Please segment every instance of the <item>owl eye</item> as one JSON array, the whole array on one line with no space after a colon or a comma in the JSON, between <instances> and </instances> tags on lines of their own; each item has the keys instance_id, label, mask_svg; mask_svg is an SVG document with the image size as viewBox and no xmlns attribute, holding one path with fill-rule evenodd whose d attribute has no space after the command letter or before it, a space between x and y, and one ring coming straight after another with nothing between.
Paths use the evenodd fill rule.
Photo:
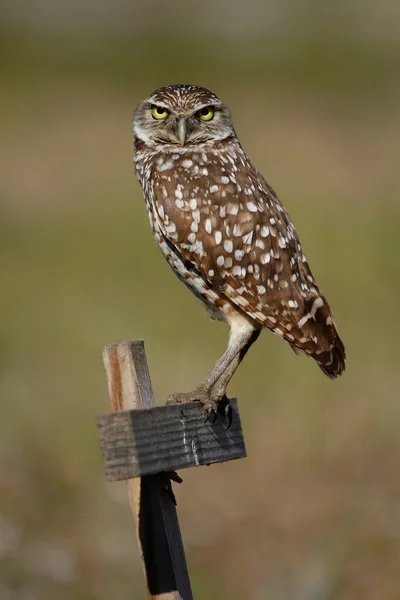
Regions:
<instances>
[{"instance_id":1,"label":"owl eye","mask_svg":"<svg viewBox=\"0 0 400 600\"><path fill-rule=\"evenodd\" d=\"M199 119L205 121L209 121L213 118L214 114L214 108L211 106L207 106L209 107L204 107L198 111L197 110L197 115Z\"/></svg>"},{"instance_id":2,"label":"owl eye","mask_svg":"<svg viewBox=\"0 0 400 600\"><path fill-rule=\"evenodd\" d=\"M168 115L168 111L164 108L159 106L152 106L151 110L152 116L154 119L159 120L165 119Z\"/></svg>"}]
</instances>

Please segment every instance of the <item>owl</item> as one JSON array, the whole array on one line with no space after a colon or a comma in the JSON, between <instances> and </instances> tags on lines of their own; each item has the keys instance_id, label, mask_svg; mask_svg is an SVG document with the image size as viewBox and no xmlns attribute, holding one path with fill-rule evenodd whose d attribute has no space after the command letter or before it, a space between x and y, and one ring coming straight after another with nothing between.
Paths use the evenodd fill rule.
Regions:
<instances>
[{"instance_id":1,"label":"owl","mask_svg":"<svg viewBox=\"0 0 400 600\"><path fill-rule=\"evenodd\" d=\"M226 387L241 361L264 327L289 343L293 349L312 357L325 374L332 378L341 375L345 367L345 351L327 301L313 277L292 221L272 188L252 164L242 147L235 131L228 108L209 90L193 85L172 85L158 89L139 104L134 117L134 162L138 179L141 184L153 234L164 256L177 276L203 303L208 314L213 318L227 322L231 328L227 349L203 383L192 392L172 394L168 402L200 401L208 412L217 411L222 400L226 401Z\"/></svg>"}]
</instances>

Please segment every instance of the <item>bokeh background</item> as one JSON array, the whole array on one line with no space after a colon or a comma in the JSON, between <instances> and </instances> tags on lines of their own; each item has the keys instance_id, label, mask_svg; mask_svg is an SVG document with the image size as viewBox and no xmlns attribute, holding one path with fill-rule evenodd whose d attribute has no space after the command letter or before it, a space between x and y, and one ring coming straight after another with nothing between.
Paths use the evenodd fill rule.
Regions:
<instances>
[{"instance_id":1,"label":"bokeh background","mask_svg":"<svg viewBox=\"0 0 400 600\"><path fill-rule=\"evenodd\" d=\"M306 600L398 600L400 596L400 421L399 382L400 5L392 0L354 0L331 2L284 0L204 0L200 3L114 0L11 0L0 5L0 203L1 291L0 332L0 596L2 600L93 600L147 598L124 483L109 484L105 481L94 416L110 409L100 350L104 344L136 337L144 337L157 401L162 404L170 392L190 389L203 378L226 345L228 328L207 319L199 303L173 276L151 236L142 195L132 168L131 120L136 103L154 89L167 83L196 83L211 88L231 107L239 136L251 159L274 186L295 222L313 270L331 304L348 352L348 370L340 381L329 381L306 357L297 357L277 338L266 332L253 348L229 388L239 399L248 452L247 460L183 472L184 483L175 490L194 593L197 599Z\"/></svg>"}]
</instances>

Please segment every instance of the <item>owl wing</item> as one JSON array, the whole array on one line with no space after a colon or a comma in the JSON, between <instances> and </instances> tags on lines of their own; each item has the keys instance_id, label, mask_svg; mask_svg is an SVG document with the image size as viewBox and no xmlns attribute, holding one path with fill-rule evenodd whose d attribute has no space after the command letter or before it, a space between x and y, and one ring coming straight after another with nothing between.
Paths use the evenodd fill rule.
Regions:
<instances>
[{"instance_id":1,"label":"owl wing","mask_svg":"<svg viewBox=\"0 0 400 600\"><path fill-rule=\"evenodd\" d=\"M197 273L208 288L215 291L251 318L315 359L326 374L334 378L344 370L344 349L331 315L329 304L317 287L303 252L296 232L289 216L272 189L256 170L244 174L224 172L208 164L199 177L185 180L161 173L156 175L153 180L156 215L162 235L188 267Z\"/></svg>"}]
</instances>

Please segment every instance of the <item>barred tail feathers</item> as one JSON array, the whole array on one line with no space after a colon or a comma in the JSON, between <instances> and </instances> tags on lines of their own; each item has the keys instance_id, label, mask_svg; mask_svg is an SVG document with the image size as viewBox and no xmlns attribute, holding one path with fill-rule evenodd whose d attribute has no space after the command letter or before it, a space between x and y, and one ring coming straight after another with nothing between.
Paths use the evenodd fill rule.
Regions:
<instances>
[{"instance_id":1,"label":"barred tail feathers","mask_svg":"<svg viewBox=\"0 0 400 600\"><path fill-rule=\"evenodd\" d=\"M293 347L302 351L315 360L323 372L329 377L333 379L341 375L345 369L345 361L346 357L344 345L339 335L335 324L332 318L330 308L328 303L321 294L315 298L309 300L304 303L304 314L298 321L296 326L292 327L290 331L291 336L287 339Z\"/></svg>"}]
</instances>

